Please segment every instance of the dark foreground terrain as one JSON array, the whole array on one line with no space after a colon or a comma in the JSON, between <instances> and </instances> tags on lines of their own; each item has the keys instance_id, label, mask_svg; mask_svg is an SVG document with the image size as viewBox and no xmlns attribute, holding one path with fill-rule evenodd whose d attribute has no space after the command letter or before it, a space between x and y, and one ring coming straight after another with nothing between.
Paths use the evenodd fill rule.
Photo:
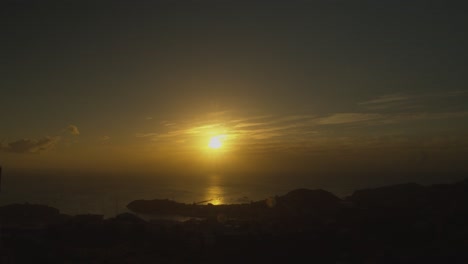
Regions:
<instances>
[{"instance_id":1,"label":"dark foreground terrain","mask_svg":"<svg viewBox=\"0 0 468 264\"><path fill-rule=\"evenodd\" d=\"M0 207L0 263L262 263L267 262L306 263L468 263L468 179L458 183L426 186L411 183L357 191L349 197L341 199L324 190L297 189L283 195L245 204L221 205L211 205L183 204L168 200L133 201L127 207L136 214L125 213L107 220L99 215L80 215L72 216L61 214L57 209L42 205L14 204ZM136 215L176 215L193 217L190 221L180 222L165 220L144 220Z\"/></svg>"}]
</instances>

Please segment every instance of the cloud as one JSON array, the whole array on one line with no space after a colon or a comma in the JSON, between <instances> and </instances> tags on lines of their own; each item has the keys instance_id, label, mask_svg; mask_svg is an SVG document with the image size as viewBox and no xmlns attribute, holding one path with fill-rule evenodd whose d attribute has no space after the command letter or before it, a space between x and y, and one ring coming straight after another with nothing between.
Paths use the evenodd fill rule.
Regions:
<instances>
[{"instance_id":1,"label":"cloud","mask_svg":"<svg viewBox=\"0 0 468 264\"><path fill-rule=\"evenodd\" d=\"M460 102L452 101L458 98L463 97L468 95L468 91L460 90L448 90L450 91L436 92L421 93L405 94L389 94L380 96L370 100L358 103L359 105L368 109L377 110L387 110L391 109L396 110L403 110L418 109L429 107L429 108L440 107L445 107L451 104L449 100L456 104Z\"/></svg>"},{"instance_id":2,"label":"cloud","mask_svg":"<svg viewBox=\"0 0 468 264\"><path fill-rule=\"evenodd\" d=\"M410 121L423 120L436 120L449 119L464 118L468 117L468 112L466 111L462 111L458 112L443 112L435 113L425 112L409 113L397 114L389 116L385 119L383 123L394 123Z\"/></svg>"},{"instance_id":3,"label":"cloud","mask_svg":"<svg viewBox=\"0 0 468 264\"><path fill-rule=\"evenodd\" d=\"M392 108L413 108L417 106L414 101L415 97L401 94L387 94L389 95L384 95L370 100L358 103L358 105L362 106L368 109L377 110L382 110Z\"/></svg>"},{"instance_id":4,"label":"cloud","mask_svg":"<svg viewBox=\"0 0 468 264\"><path fill-rule=\"evenodd\" d=\"M318 125L334 125L356 123L363 123L368 124L370 123L374 125L394 123L401 123L410 121L423 120L438 120L445 119L464 118L468 116L468 111L461 111L459 112L437 112L433 113L429 112L422 112L404 113L390 114L368 113L339 113L324 117L318 119Z\"/></svg>"},{"instance_id":5,"label":"cloud","mask_svg":"<svg viewBox=\"0 0 468 264\"><path fill-rule=\"evenodd\" d=\"M61 137L56 136L54 137L46 137L37 140L33 139L22 139L8 143L4 144L5 145L0 146L0 150L7 152L18 153L37 153L48 150L54 147Z\"/></svg>"},{"instance_id":6,"label":"cloud","mask_svg":"<svg viewBox=\"0 0 468 264\"><path fill-rule=\"evenodd\" d=\"M369 136L378 135L384 136L390 133L400 133L404 136L407 131L405 127L418 126L415 121L451 119L464 118L468 117L468 112L461 111L459 112L404 112L390 113L368 112L350 112L334 113L327 115L283 115L241 116L231 114L227 116L217 115L215 119L205 118L195 118L191 120L173 120L162 123L152 131L135 134L143 140L152 141L151 146L163 151L176 149L181 152L187 151L187 153L201 148L206 145L210 137L221 134L226 135L226 150L255 155L272 154L276 153L283 154L307 153L311 154L324 153L330 153L336 151L351 151L355 149L375 149L379 146L395 149L399 146L408 148L414 144L414 139L397 137L390 139L384 137L376 139ZM406 125L397 127L388 132L386 128L382 132L375 133L379 128L374 129L369 127L387 126L392 124L401 124ZM165 123L175 123L167 127Z\"/></svg>"},{"instance_id":7,"label":"cloud","mask_svg":"<svg viewBox=\"0 0 468 264\"><path fill-rule=\"evenodd\" d=\"M369 113L336 113L338 114L334 114L327 117L321 118L319 119L318 123L323 125L338 124L344 124L361 122L375 120L380 119L383 117L381 114Z\"/></svg>"},{"instance_id":8,"label":"cloud","mask_svg":"<svg viewBox=\"0 0 468 264\"><path fill-rule=\"evenodd\" d=\"M38 153L52 149L61 140L61 136L48 136L37 139L33 139L25 138L10 142L3 142L5 141L0 142L0 151L4 152L17 153ZM70 124L64 129L60 132L61 134L65 133L70 134L76 136L81 134L77 126ZM111 138L106 136L100 139L104 140L108 140Z\"/></svg>"},{"instance_id":9,"label":"cloud","mask_svg":"<svg viewBox=\"0 0 468 264\"><path fill-rule=\"evenodd\" d=\"M69 125L66 129L70 134L75 135L80 135L80 133L77 126L75 125Z\"/></svg>"},{"instance_id":10,"label":"cloud","mask_svg":"<svg viewBox=\"0 0 468 264\"><path fill-rule=\"evenodd\" d=\"M293 144L299 144L318 134L316 133L317 124L313 121L318 118L314 115L294 115L286 116L272 115L252 116L248 117L244 116L233 116L230 112L227 116L221 113L217 113L213 115L205 115L202 117L195 117L191 120L174 120L161 122L159 127L152 131L136 133L135 136L144 139L157 142L156 146L162 149L169 148L177 143L179 149L193 149L202 146L210 137L221 134L226 136L226 145L233 149L242 149L247 152L257 151L262 152L268 151L272 148L285 150ZM172 124L168 127L166 124Z\"/></svg>"},{"instance_id":11,"label":"cloud","mask_svg":"<svg viewBox=\"0 0 468 264\"><path fill-rule=\"evenodd\" d=\"M389 95L384 95L371 100L359 103L361 105L368 105L385 104L403 101L409 100L410 98L409 96L398 94L393 94Z\"/></svg>"},{"instance_id":12,"label":"cloud","mask_svg":"<svg viewBox=\"0 0 468 264\"><path fill-rule=\"evenodd\" d=\"M154 137L158 135L158 133L136 133L135 136L139 138Z\"/></svg>"},{"instance_id":13,"label":"cloud","mask_svg":"<svg viewBox=\"0 0 468 264\"><path fill-rule=\"evenodd\" d=\"M99 139L101 140L99 141L107 141L111 139L111 137L106 135L105 136L101 136Z\"/></svg>"}]
</instances>

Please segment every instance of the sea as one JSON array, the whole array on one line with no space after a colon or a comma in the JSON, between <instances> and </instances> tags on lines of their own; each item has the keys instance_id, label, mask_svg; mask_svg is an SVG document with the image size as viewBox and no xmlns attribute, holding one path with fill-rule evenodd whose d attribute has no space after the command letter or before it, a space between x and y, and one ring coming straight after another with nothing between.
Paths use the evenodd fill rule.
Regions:
<instances>
[{"instance_id":1,"label":"sea","mask_svg":"<svg viewBox=\"0 0 468 264\"><path fill-rule=\"evenodd\" d=\"M59 171L49 172L25 172L4 170L1 180L0 201L0 206L15 203L43 204L59 209L61 213L72 215L85 214L98 214L108 218L129 211L126 206L132 201L142 199L170 199L178 202L204 204L211 203L215 205L222 204L245 203L261 200L274 196L283 195L292 190L300 188L317 189L323 189L331 192L341 198L345 197L357 189L380 186L386 183L378 177L373 177L371 181L354 178L348 175L326 175L279 173L188 173L182 174L134 173L130 172L106 173L63 172ZM402 179L394 179L395 183L401 183Z\"/></svg>"}]
</instances>

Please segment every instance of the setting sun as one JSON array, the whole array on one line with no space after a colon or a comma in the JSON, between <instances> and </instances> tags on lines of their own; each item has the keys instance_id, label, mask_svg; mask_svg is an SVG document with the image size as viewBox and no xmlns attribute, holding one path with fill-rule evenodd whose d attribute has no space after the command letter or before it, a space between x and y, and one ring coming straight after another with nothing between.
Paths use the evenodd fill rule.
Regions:
<instances>
[{"instance_id":1,"label":"setting sun","mask_svg":"<svg viewBox=\"0 0 468 264\"><path fill-rule=\"evenodd\" d=\"M223 143L224 140L226 136L224 135L219 135L211 138L208 145L210 149L211 148L214 149L218 149L222 147Z\"/></svg>"}]
</instances>

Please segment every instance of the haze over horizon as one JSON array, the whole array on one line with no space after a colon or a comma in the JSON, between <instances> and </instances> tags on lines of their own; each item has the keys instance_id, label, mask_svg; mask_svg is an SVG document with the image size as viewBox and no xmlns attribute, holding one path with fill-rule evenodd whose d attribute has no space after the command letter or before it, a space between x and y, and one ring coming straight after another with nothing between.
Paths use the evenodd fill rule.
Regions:
<instances>
[{"instance_id":1,"label":"haze over horizon","mask_svg":"<svg viewBox=\"0 0 468 264\"><path fill-rule=\"evenodd\" d=\"M9 170L38 171L158 173L201 173L219 170L228 173L296 174L330 176L336 181L361 181L360 174L375 175L382 183L391 175L430 175L432 181L445 181L450 177L466 176L468 169L468 69L467 4L451 1L114 1L8 1L0 3L1 32L0 165Z\"/></svg>"}]
</instances>

